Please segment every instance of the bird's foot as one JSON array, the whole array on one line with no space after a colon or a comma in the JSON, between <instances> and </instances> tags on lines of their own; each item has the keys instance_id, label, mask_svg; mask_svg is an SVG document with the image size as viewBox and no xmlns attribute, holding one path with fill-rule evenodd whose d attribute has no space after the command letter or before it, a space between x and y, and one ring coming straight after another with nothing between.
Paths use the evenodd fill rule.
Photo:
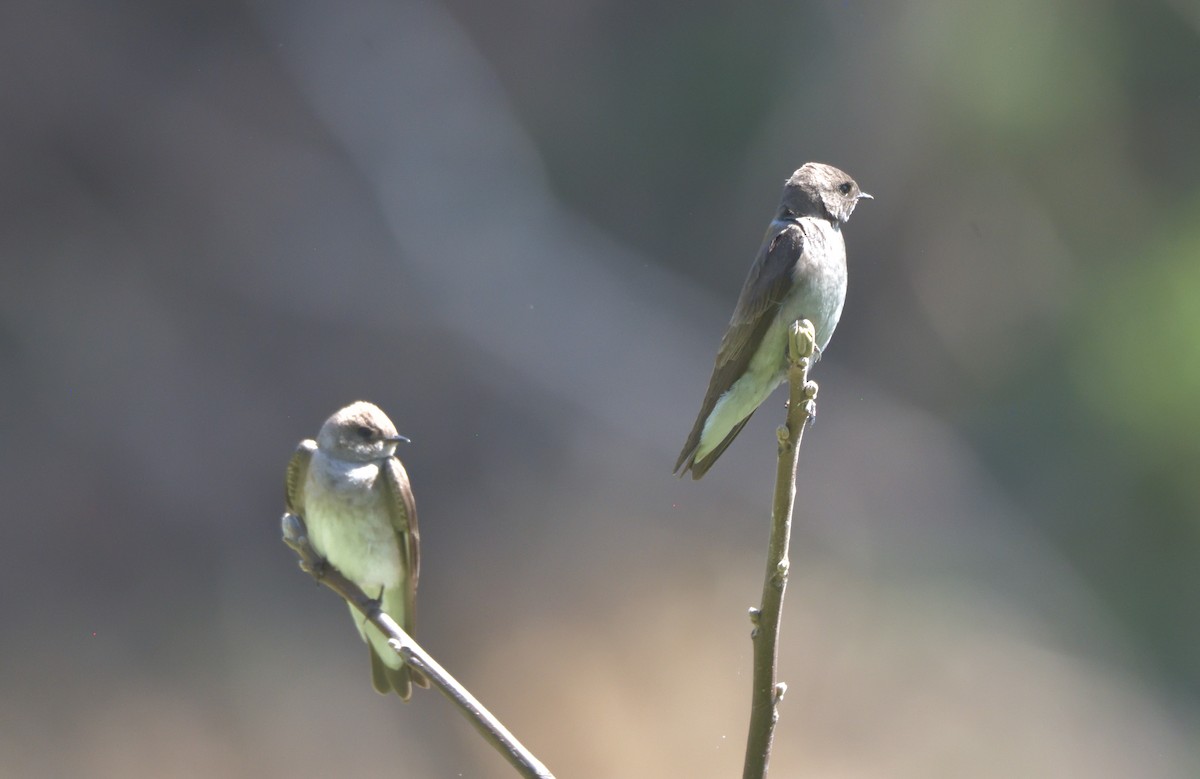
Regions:
<instances>
[{"instance_id":1,"label":"bird's foot","mask_svg":"<svg viewBox=\"0 0 1200 779\"><path fill-rule=\"evenodd\" d=\"M371 613L376 616L384 612L382 604L384 590L381 586L378 597L372 598L368 595L368 601ZM364 590L364 596L366 593Z\"/></svg>"},{"instance_id":2,"label":"bird's foot","mask_svg":"<svg viewBox=\"0 0 1200 779\"><path fill-rule=\"evenodd\" d=\"M281 522L284 543L299 555L300 559L299 567L319 581L327 574L330 568L329 563L315 551L307 535L307 529L302 516L288 512L283 515Z\"/></svg>"}]
</instances>

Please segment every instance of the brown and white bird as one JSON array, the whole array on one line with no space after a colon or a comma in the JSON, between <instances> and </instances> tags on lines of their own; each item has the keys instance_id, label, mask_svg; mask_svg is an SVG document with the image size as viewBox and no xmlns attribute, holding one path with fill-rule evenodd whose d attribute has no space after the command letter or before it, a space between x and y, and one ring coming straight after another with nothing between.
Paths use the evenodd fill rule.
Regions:
<instances>
[{"instance_id":1,"label":"brown and white bird","mask_svg":"<svg viewBox=\"0 0 1200 779\"><path fill-rule=\"evenodd\" d=\"M398 443L409 440L398 434L391 420L375 405L360 400L334 413L323 425L316 439L303 440L289 462L286 477L286 510L303 518L311 544L318 553L369 596L380 600L382 609L411 635L415 627L415 603L419 572L419 538L416 509L407 473L395 453ZM424 677L410 670L390 647L384 635L351 606L351 614L364 641L368 643L374 688L383 694L394 691L407 701L413 685L429 686Z\"/></svg>"},{"instance_id":2,"label":"brown and white bird","mask_svg":"<svg viewBox=\"0 0 1200 779\"><path fill-rule=\"evenodd\" d=\"M861 198L871 199L848 174L827 164L808 162L793 173L784 186L780 207L769 227L743 287L725 335L722 340L701 410L674 469L681 476L690 470L694 480L702 477L732 442L761 403L786 379L787 360L786 347L788 330L793 322L806 318L814 324L818 354L825 349L841 316L847 285L846 252L841 230Z\"/></svg>"}]
</instances>

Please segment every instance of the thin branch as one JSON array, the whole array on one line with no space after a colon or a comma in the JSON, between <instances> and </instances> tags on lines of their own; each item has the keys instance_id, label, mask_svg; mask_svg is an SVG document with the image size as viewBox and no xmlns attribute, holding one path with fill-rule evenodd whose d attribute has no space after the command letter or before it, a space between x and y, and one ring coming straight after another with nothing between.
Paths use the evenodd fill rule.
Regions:
<instances>
[{"instance_id":1,"label":"thin branch","mask_svg":"<svg viewBox=\"0 0 1200 779\"><path fill-rule=\"evenodd\" d=\"M554 779L550 771L527 750L488 710L429 655L389 616L383 612L378 601L372 600L356 585L320 556L310 544L304 522L299 516L288 513L282 517L283 541L301 557L300 567L346 600L389 638L389 643L405 662L424 676L453 703L491 745L524 777L531 779Z\"/></svg>"},{"instance_id":2,"label":"thin branch","mask_svg":"<svg viewBox=\"0 0 1200 779\"><path fill-rule=\"evenodd\" d=\"M814 351L815 339L813 325L807 319L794 323L788 332L788 371L789 395L786 424L777 429L778 459L771 532L761 606L750 610L753 627L754 665L751 713L743 775L743 779L765 779L768 769L779 704L786 690L786 684L777 682L778 639L783 601L789 570L788 552L796 488L796 475L800 445L805 428L815 413L816 383L808 381L808 373Z\"/></svg>"}]
</instances>

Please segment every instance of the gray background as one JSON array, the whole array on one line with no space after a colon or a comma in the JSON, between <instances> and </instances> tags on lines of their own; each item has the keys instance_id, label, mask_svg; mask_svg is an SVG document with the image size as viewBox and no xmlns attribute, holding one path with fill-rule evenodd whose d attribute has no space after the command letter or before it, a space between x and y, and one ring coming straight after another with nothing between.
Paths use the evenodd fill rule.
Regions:
<instances>
[{"instance_id":1,"label":"gray background","mask_svg":"<svg viewBox=\"0 0 1200 779\"><path fill-rule=\"evenodd\" d=\"M0 776L506 776L508 769L436 694L420 691L408 706L372 693L366 653L337 598L305 578L278 539L283 470L292 447L347 401L374 400L414 442L404 449L424 531L418 638L562 777L738 776L749 700L748 607L758 600L782 395L774 396L702 483L676 481L669 472L701 400L717 343L784 179L806 159L843 166L872 194L847 228L851 288L842 323L817 371L821 416L805 442L781 664L788 685L773 775L836 777L1186 777L1200 775L1200 402L1200 14L1192 2L1100 3L1067 0L756 3L577 2L117 3L8 1L0 10L0 546Z\"/></svg>"}]
</instances>

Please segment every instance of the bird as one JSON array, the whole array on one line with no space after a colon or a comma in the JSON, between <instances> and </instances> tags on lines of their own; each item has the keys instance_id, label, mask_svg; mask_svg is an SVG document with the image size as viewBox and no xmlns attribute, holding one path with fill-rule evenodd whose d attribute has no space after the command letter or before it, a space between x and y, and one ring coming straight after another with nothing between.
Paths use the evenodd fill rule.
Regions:
<instances>
[{"instance_id":1,"label":"bird","mask_svg":"<svg viewBox=\"0 0 1200 779\"><path fill-rule=\"evenodd\" d=\"M786 377L787 361L786 351L787 333L793 322L806 318L814 324L817 357L824 351L841 316L847 288L846 251L840 225L846 224L860 199L871 199L848 174L830 165L810 161L795 171L784 184L780 205L769 226L743 286L730 322L721 342L702 407L674 468L680 478L689 471L694 479L700 479L730 445L756 409Z\"/></svg>"},{"instance_id":2,"label":"bird","mask_svg":"<svg viewBox=\"0 0 1200 779\"><path fill-rule=\"evenodd\" d=\"M396 453L398 444L410 440L398 434L391 420L377 405L359 400L335 412L324 422L315 440L307 438L298 445L286 468L285 509L304 520L313 549L348 579L352 580L410 635L414 634L416 613L415 603L419 573L419 535L415 502L408 475ZM383 695L394 691L406 702L410 697L413 683L427 688L428 680L406 665L389 645L387 638L351 605L350 610L361 637L368 644L374 688Z\"/></svg>"}]
</instances>

